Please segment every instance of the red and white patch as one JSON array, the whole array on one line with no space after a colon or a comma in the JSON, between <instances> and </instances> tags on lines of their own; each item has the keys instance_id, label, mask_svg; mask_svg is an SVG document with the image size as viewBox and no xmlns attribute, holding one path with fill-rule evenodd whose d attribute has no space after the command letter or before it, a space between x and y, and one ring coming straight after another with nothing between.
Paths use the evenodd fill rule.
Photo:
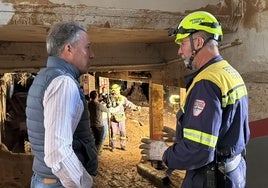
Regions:
<instances>
[{"instance_id":1,"label":"red and white patch","mask_svg":"<svg viewBox=\"0 0 268 188\"><path fill-rule=\"evenodd\" d=\"M206 105L205 101L197 99L196 99L194 103L193 112L193 116L199 116L202 112L204 109Z\"/></svg>"}]
</instances>

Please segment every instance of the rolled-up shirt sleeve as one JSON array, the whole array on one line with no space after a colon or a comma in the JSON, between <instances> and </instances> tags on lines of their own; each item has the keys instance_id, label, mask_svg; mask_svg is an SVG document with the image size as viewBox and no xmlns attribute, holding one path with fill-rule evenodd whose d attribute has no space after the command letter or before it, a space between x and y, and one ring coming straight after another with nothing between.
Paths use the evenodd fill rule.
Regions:
<instances>
[{"instance_id":1,"label":"rolled-up shirt sleeve","mask_svg":"<svg viewBox=\"0 0 268 188\"><path fill-rule=\"evenodd\" d=\"M64 187L91 187L93 183L92 177L88 174L74 152L72 147L73 135L78 124L84 109L83 103L81 99L77 85L69 76L59 76L53 80L45 91L43 103L44 107L44 116L45 138L45 144L44 148L45 156L44 160L47 166L51 168L53 173L59 178Z\"/></svg>"}]
</instances>

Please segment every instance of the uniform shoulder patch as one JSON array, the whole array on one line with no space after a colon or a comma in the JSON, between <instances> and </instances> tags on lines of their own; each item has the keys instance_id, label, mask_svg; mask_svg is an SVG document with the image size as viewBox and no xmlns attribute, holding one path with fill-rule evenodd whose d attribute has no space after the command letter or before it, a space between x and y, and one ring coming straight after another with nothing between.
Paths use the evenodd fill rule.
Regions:
<instances>
[{"instance_id":1,"label":"uniform shoulder patch","mask_svg":"<svg viewBox=\"0 0 268 188\"><path fill-rule=\"evenodd\" d=\"M203 100L196 99L194 103L193 110L193 116L199 116L202 112L204 109L206 105L205 101Z\"/></svg>"}]
</instances>

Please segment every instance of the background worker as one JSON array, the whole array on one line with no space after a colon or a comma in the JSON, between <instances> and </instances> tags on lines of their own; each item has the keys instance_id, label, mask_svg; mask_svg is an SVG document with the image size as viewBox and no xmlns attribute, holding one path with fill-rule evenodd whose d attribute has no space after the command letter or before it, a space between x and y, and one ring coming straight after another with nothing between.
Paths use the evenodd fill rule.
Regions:
<instances>
[{"instance_id":1,"label":"background worker","mask_svg":"<svg viewBox=\"0 0 268 188\"><path fill-rule=\"evenodd\" d=\"M106 139L108 131L109 132L109 136L110 136L110 132L109 128L110 130L109 122L110 124L109 112L102 112L102 119L104 128L103 139L103 143ZM110 96L109 92L108 94L108 89L105 87L102 88L102 93L100 95L100 103L106 107L109 108L110 106L111 101Z\"/></svg>"},{"instance_id":2,"label":"background worker","mask_svg":"<svg viewBox=\"0 0 268 188\"><path fill-rule=\"evenodd\" d=\"M41 70L35 78L28 92L26 110L28 135L34 157L32 169L34 173L32 177L31 188L44 187L75 187L88 188L93 186L93 179L91 175L97 175L98 159L93 136L89 126L89 120L88 109L84 94L81 88L78 80L81 75L87 72L91 61L94 57L87 31L85 27L77 23L71 22L61 22L50 29L46 42L47 50L49 56L46 67Z\"/></svg>"},{"instance_id":3,"label":"background worker","mask_svg":"<svg viewBox=\"0 0 268 188\"><path fill-rule=\"evenodd\" d=\"M107 107L103 105L99 102L98 92L94 90L90 92L89 97L88 107L90 115L90 125L94 135L95 141L95 145L99 154L101 153L102 146L103 142L104 126L103 124L102 113L105 112L107 113L108 111Z\"/></svg>"},{"instance_id":4,"label":"background worker","mask_svg":"<svg viewBox=\"0 0 268 188\"><path fill-rule=\"evenodd\" d=\"M221 41L223 35L220 23L216 19L212 14L202 11L198 11L190 14L184 18L173 32L176 37L175 42L180 45L178 53L184 60L186 66L196 72L186 77L187 84L186 98L181 107L177 115L176 140L173 145L164 152L163 159L170 171L174 169L186 170L186 175L183 184L183 188L220 187L230 188L245 187L246 181L246 164L243 153L250 137L250 133L248 121L248 99L247 90L243 80L239 73L220 55L218 47L218 41Z\"/></svg>"},{"instance_id":5,"label":"background worker","mask_svg":"<svg viewBox=\"0 0 268 188\"><path fill-rule=\"evenodd\" d=\"M109 118L110 120L109 115L110 117L109 112L107 112L103 111L102 114L102 119L104 130L103 136L102 138L103 142L106 140L108 132L110 131L109 128L109 120L110 122ZM102 105L107 108L107 107L106 103L102 102L101 103Z\"/></svg>"},{"instance_id":6,"label":"background worker","mask_svg":"<svg viewBox=\"0 0 268 188\"><path fill-rule=\"evenodd\" d=\"M140 110L141 107L134 104L130 101L124 96L120 94L121 87L117 84L113 84L110 91L112 95L112 99L111 104L112 106L110 110L111 114L111 120L110 118L111 126L111 144L112 152L116 146L116 140L118 131L119 129L120 137L120 145L122 150L126 150L126 124L125 120L126 120L125 112L125 108L129 108L135 110Z\"/></svg>"}]
</instances>

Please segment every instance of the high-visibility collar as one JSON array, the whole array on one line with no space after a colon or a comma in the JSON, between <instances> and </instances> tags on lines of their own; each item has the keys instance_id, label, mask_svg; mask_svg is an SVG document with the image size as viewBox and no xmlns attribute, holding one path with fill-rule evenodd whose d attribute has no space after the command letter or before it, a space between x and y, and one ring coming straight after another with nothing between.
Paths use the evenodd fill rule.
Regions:
<instances>
[{"instance_id":1,"label":"high-visibility collar","mask_svg":"<svg viewBox=\"0 0 268 188\"><path fill-rule=\"evenodd\" d=\"M187 98L189 94L197 82L201 81L202 80L208 80L212 82L218 86L220 88L222 96L222 106L224 109L227 105L232 104L234 104L237 99L239 99L244 96L247 95L247 91L243 80L239 73L226 61L222 60L220 61L212 64L207 67L197 74L194 78L186 93L185 98L181 104L181 108L184 114L184 106Z\"/></svg>"}]
</instances>

